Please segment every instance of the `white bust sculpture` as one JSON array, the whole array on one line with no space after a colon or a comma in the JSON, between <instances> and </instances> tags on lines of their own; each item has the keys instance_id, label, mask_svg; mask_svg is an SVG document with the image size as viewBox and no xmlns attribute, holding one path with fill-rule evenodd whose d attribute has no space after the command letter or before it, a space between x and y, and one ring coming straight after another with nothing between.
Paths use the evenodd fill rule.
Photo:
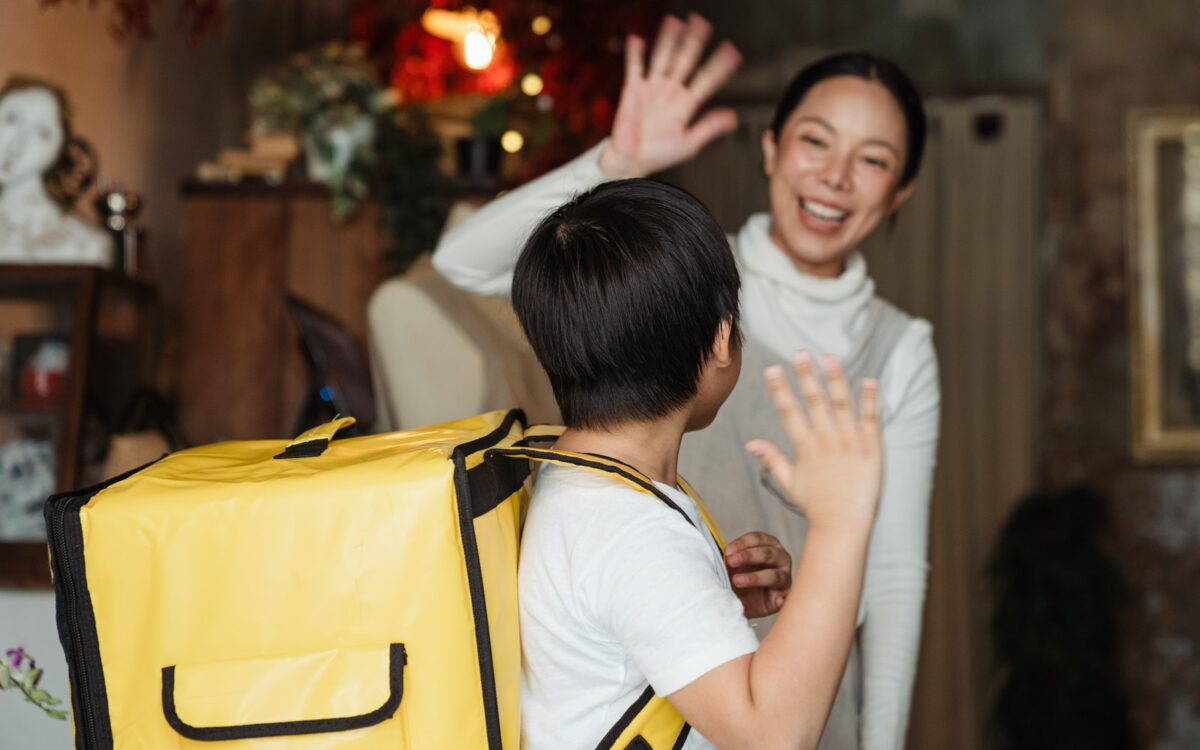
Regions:
<instances>
[{"instance_id":1,"label":"white bust sculpture","mask_svg":"<svg viewBox=\"0 0 1200 750\"><path fill-rule=\"evenodd\" d=\"M112 242L110 235L62 207L49 193L48 185L58 186L59 173L65 169L65 154L71 139L66 103L61 94L50 85L26 79L13 79L0 92L0 263L55 263L111 266Z\"/></svg>"}]
</instances>

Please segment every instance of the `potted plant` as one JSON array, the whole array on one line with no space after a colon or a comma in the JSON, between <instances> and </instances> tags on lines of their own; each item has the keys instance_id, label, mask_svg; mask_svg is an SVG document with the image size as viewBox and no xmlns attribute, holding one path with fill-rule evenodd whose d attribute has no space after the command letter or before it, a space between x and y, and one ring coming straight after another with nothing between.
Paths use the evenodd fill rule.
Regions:
<instances>
[{"instance_id":1,"label":"potted plant","mask_svg":"<svg viewBox=\"0 0 1200 750\"><path fill-rule=\"evenodd\" d=\"M380 123L395 112L395 99L389 90L381 86L361 46L333 42L312 51L298 53L253 83L250 93L253 131L263 134L292 133L299 139L304 155L305 174L310 179L327 185L333 194L335 216L340 219L348 215L368 192L370 176L378 159L376 144Z\"/></svg>"}]
</instances>

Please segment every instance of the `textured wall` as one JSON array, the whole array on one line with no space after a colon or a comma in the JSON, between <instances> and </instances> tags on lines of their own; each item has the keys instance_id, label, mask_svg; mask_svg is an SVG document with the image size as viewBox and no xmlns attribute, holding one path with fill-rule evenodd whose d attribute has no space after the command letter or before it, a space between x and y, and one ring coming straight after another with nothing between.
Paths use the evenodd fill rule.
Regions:
<instances>
[{"instance_id":1,"label":"textured wall","mask_svg":"<svg viewBox=\"0 0 1200 750\"><path fill-rule=\"evenodd\" d=\"M1133 106L1200 105L1200 4L1194 0L1159 0L1145 5L1118 0L1063 0L1060 40L1049 65L1051 135L1047 146L1048 222L1055 235L1044 278L1046 376L1042 473L1052 483L1087 481L1110 496L1113 515L1113 543L1132 588L1125 619L1126 671L1140 747L1169 750L1200 747L1200 597L1194 592L1200 576L1200 467L1155 468L1133 465L1130 456L1129 355L1125 148L1124 115Z\"/></svg>"}]
</instances>

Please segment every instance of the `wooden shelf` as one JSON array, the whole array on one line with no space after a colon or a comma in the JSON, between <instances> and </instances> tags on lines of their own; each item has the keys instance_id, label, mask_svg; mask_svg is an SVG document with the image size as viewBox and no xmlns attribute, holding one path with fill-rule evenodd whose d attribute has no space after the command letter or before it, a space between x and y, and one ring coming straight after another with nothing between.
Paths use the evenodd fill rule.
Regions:
<instances>
[{"instance_id":1,"label":"wooden shelf","mask_svg":"<svg viewBox=\"0 0 1200 750\"><path fill-rule=\"evenodd\" d=\"M61 398L54 406L33 406L12 399L10 382L0 383L5 402L0 405L0 417L7 433L5 439L30 439L50 441L55 449L56 492L75 488L82 474L81 454L88 413L119 414L132 392L153 382L159 316L155 313L157 296L152 285L97 267L62 265L0 265L0 300L17 312L26 307L29 321L45 320L53 324L27 331L8 326L0 335L50 336L65 342L69 351ZM45 541L0 541L0 586L43 587L50 584Z\"/></svg>"}]
</instances>

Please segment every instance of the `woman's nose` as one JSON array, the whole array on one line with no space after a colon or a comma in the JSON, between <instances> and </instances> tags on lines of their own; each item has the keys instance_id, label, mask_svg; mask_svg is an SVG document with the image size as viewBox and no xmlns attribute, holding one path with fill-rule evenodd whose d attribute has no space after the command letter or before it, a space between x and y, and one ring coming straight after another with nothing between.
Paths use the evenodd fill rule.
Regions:
<instances>
[{"instance_id":1,"label":"woman's nose","mask_svg":"<svg viewBox=\"0 0 1200 750\"><path fill-rule=\"evenodd\" d=\"M839 155L831 158L825 162L820 176L823 182L831 189L841 191L847 189L849 184L850 166L850 159Z\"/></svg>"}]
</instances>

